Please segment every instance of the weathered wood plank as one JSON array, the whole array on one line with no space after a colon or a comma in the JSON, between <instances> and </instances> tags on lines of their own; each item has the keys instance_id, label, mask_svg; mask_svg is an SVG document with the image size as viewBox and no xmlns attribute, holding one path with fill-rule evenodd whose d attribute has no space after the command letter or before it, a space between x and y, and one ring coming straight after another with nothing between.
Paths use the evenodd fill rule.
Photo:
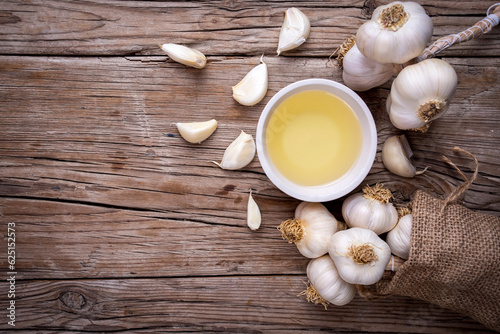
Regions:
<instances>
[{"instance_id":1,"label":"weathered wood plank","mask_svg":"<svg viewBox=\"0 0 500 334\"><path fill-rule=\"evenodd\" d=\"M186 44L196 48L208 55L248 55L275 54L280 30L284 17L283 11L292 6L300 7L310 18L312 29L307 42L297 50L285 53L289 55L312 56L329 56L346 37L354 34L359 26L369 18L374 8L392 1L318 1L302 2L209 1L205 2L173 1L152 2L144 1L91 1L81 2L33 0L3 2L0 14L0 54L89 55L162 55L156 42L170 42ZM484 17L491 1L426 1L420 2L432 17L435 27L433 40L465 29ZM500 52L500 29L496 29L479 40L455 46L446 52L446 56L498 56Z\"/></svg>"},{"instance_id":2,"label":"weathered wood plank","mask_svg":"<svg viewBox=\"0 0 500 334\"><path fill-rule=\"evenodd\" d=\"M53 329L73 330L89 332L125 331L132 332L193 332L260 333L346 332L355 333L392 332L423 333L488 333L486 329L472 320L444 309L406 298L394 297L368 302L357 296L350 304L340 307L333 306L326 310L322 307L307 303L304 298L297 296L304 288L304 276L251 276L96 280L22 281L17 283L16 330L34 330L48 334ZM2 321L0 328L4 330L10 327ZM2 298L0 306L4 310L7 304Z\"/></svg>"}]
</instances>

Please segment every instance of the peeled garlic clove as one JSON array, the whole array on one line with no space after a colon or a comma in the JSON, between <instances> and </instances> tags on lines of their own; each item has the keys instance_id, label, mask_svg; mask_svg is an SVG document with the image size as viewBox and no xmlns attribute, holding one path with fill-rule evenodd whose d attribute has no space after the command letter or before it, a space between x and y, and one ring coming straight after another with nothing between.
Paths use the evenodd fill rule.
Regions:
<instances>
[{"instance_id":1,"label":"peeled garlic clove","mask_svg":"<svg viewBox=\"0 0 500 334\"><path fill-rule=\"evenodd\" d=\"M343 56L343 78L345 85L356 91L365 91L381 85L389 80L395 73L397 69L395 65L390 63L381 64L366 57L360 51L355 43L354 46Z\"/></svg>"},{"instance_id":2,"label":"peeled garlic clove","mask_svg":"<svg viewBox=\"0 0 500 334\"><path fill-rule=\"evenodd\" d=\"M251 193L250 191L247 207L247 223L248 227L252 230L256 230L260 227L261 223L261 215L260 210L257 204L253 198Z\"/></svg>"},{"instance_id":3,"label":"peeled garlic clove","mask_svg":"<svg viewBox=\"0 0 500 334\"><path fill-rule=\"evenodd\" d=\"M224 153L221 163L213 162L223 169L231 170L235 170L240 169L248 165L253 159L255 155L256 149L255 143L253 137L243 131L241 131L240 135L227 147Z\"/></svg>"},{"instance_id":4,"label":"peeled garlic clove","mask_svg":"<svg viewBox=\"0 0 500 334\"><path fill-rule=\"evenodd\" d=\"M182 64L199 69L204 68L206 64L206 58L203 53L197 50L182 45L176 44L169 43L160 45L161 49L173 60Z\"/></svg>"},{"instance_id":5,"label":"peeled garlic clove","mask_svg":"<svg viewBox=\"0 0 500 334\"><path fill-rule=\"evenodd\" d=\"M294 219L289 219L281 223L278 229L281 231L283 239L295 244L302 255L308 258L315 258L323 255L327 253L329 240L332 235L339 230L344 228L342 223L338 222L325 206L320 203L306 202L302 202L297 207L295 211Z\"/></svg>"},{"instance_id":6,"label":"peeled garlic clove","mask_svg":"<svg viewBox=\"0 0 500 334\"><path fill-rule=\"evenodd\" d=\"M448 109L451 100L455 94L458 82L457 74L451 65L443 60L434 58L424 60L416 64L405 67L397 76L394 80L391 87L391 91L387 101L387 108L392 124L396 127L403 130L412 130L425 128L429 126L432 121L442 116Z\"/></svg>"},{"instance_id":7,"label":"peeled garlic clove","mask_svg":"<svg viewBox=\"0 0 500 334\"><path fill-rule=\"evenodd\" d=\"M176 123L179 132L183 138L187 141L191 143L200 143L209 137L216 129L218 124L216 120L213 119L208 121L202 122L178 123Z\"/></svg>"},{"instance_id":8,"label":"peeled garlic clove","mask_svg":"<svg viewBox=\"0 0 500 334\"><path fill-rule=\"evenodd\" d=\"M412 214L407 214L399 219L399 221L395 228L390 231L387 235L386 240L387 243L390 247L392 253L406 260L409 256L410 248L411 235L412 221Z\"/></svg>"},{"instance_id":9,"label":"peeled garlic clove","mask_svg":"<svg viewBox=\"0 0 500 334\"><path fill-rule=\"evenodd\" d=\"M290 50L295 48L299 46L304 43L309 35L310 31L310 22L307 16L297 8L289 8L285 13L285 19L280 32L277 54L280 55L281 52Z\"/></svg>"},{"instance_id":10,"label":"peeled garlic clove","mask_svg":"<svg viewBox=\"0 0 500 334\"><path fill-rule=\"evenodd\" d=\"M413 153L405 135L398 136L393 136L388 138L384 143L382 150L382 161L384 165L388 170L397 175L411 178L423 172L417 172L415 166L411 163L410 158L412 157Z\"/></svg>"},{"instance_id":11,"label":"peeled garlic clove","mask_svg":"<svg viewBox=\"0 0 500 334\"><path fill-rule=\"evenodd\" d=\"M261 56L261 64L255 67L249 72L246 75L238 84L232 87L233 94L233 98L242 105L249 106L255 105L263 99L267 92L268 84L268 76L267 65L263 61Z\"/></svg>"},{"instance_id":12,"label":"peeled garlic clove","mask_svg":"<svg viewBox=\"0 0 500 334\"><path fill-rule=\"evenodd\" d=\"M397 224L398 218L398 213L394 206L389 201L392 197L392 193L381 185L379 184L373 187L367 186L363 189L363 193L357 193L350 196L345 200L342 206L342 214L348 227L359 227L371 230L377 234L381 234L390 231Z\"/></svg>"},{"instance_id":13,"label":"peeled garlic clove","mask_svg":"<svg viewBox=\"0 0 500 334\"><path fill-rule=\"evenodd\" d=\"M328 250L330 256L333 260L340 276L345 281L352 284L370 285L375 283L380 280L391 257L391 250L388 244L376 235L373 231L356 227L335 233L330 240Z\"/></svg>"},{"instance_id":14,"label":"peeled garlic clove","mask_svg":"<svg viewBox=\"0 0 500 334\"><path fill-rule=\"evenodd\" d=\"M307 270L307 274L310 284L307 289L300 294L306 295L307 300L316 304L322 304L326 308L329 303L339 306L346 305L352 300L355 295L356 289L353 285L346 282L341 278L333 261L329 255L323 255L323 256L313 259L308 263Z\"/></svg>"},{"instance_id":15,"label":"peeled garlic clove","mask_svg":"<svg viewBox=\"0 0 500 334\"><path fill-rule=\"evenodd\" d=\"M356 36L356 42L361 52L367 57L380 63L388 63L403 64L416 57L425 49L432 36L433 26L431 18L427 15L423 7L415 2L401 2L397 1L389 4L377 7L373 13L371 20L364 23L358 30Z\"/></svg>"}]
</instances>

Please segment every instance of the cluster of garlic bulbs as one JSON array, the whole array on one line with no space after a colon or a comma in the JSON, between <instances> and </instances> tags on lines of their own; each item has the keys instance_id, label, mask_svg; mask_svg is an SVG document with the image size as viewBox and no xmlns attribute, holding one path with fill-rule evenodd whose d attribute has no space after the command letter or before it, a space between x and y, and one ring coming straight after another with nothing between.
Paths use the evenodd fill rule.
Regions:
<instances>
[{"instance_id":1,"label":"cluster of garlic bulbs","mask_svg":"<svg viewBox=\"0 0 500 334\"><path fill-rule=\"evenodd\" d=\"M391 247L376 234L384 233L395 228L398 216L397 211L389 200L392 196L391 191L378 184L373 187L367 186L362 194L354 194L343 203L342 213L347 225L337 220L322 203L301 202L296 208L294 218L283 221L278 227L282 234L283 239L295 244L302 255L311 259L307 267L307 276L310 284L303 293L308 301L326 306L330 304L337 305L344 305L350 302L354 296L357 286L373 284L380 280L385 269L391 258Z\"/></svg>"}]
</instances>

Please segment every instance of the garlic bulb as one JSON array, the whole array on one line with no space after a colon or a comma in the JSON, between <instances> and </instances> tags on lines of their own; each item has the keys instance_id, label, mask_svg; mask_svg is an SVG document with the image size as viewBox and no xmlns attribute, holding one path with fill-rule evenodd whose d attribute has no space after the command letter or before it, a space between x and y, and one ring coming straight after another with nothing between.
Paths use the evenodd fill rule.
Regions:
<instances>
[{"instance_id":1,"label":"garlic bulb","mask_svg":"<svg viewBox=\"0 0 500 334\"><path fill-rule=\"evenodd\" d=\"M297 8L289 8L285 13L285 19L280 32L277 54L280 55L281 52L290 50L295 48L299 46L304 43L309 35L310 31L310 22L306 15Z\"/></svg>"},{"instance_id":2,"label":"garlic bulb","mask_svg":"<svg viewBox=\"0 0 500 334\"><path fill-rule=\"evenodd\" d=\"M346 222L349 227L359 227L371 230L377 234L381 234L390 231L397 224L398 214L393 204L389 202L392 197L392 193L381 185L378 184L374 187L367 186L363 189L363 193L357 193L350 196L345 200L342 206L342 214Z\"/></svg>"},{"instance_id":3,"label":"garlic bulb","mask_svg":"<svg viewBox=\"0 0 500 334\"><path fill-rule=\"evenodd\" d=\"M387 243L390 247L392 253L404 259L408 259L410 250L411 233L412 223L412 214L407 214L399 219L399 221L395 228L390 231L387 235L386 240Z\"/></svg>"},{"instance_id":4,"label":"garlic bulb","mask_svg":"<svg viewBox=\"0 0 500 334\"><path fill-rule=\"evenodd\" d=\"M301 254L308 258L314 258L327 254L328 242L331 236L338 230L343 228L343 224L338 222L332 214L321 203L303 202L297 206L295 213L295 218L284 221L278 227L282 234L283 239L295 244Z\"/></svg>"},{"instance_id":5,"label":"garlic bulb","mask_svg":"<svg viewBox=\"0 0 500 334\"><path fill-rule=\"evenodd\" d=\"M255 155L256 149L255 142L252 136L241 131L240 135L227 147L224 153L222 160L220 164L214 161L214 163L223 169L231 170L235 170L240 169L248 165L253 159Z\"/></svg>"},{"instance_id":6,"label":"garlic bulb","mask_svg":"<svg viewBox=\"0 0 500 334\"><path fill-rule=\"evenodd\" d=\"M377 7L373 13L371 20L363 24L358 30L356 36L356 42L360 51L367 57L380 63L389 63L402 64L418 56L426 47L432 36L433 26L431 18L426 14L424 9L418 4L414 2L401 2L397 1L386 5Z\"/></svg>"},{"instance_id":7,"label":"garlic bulb","mask_svg":"<svg viewBox=\"0 0 500 334\"><path fill-rule=\"evenodd\" d=\"M267 92L268 86L268 76L267 65L263 61L263 57L261 57L261 64L255 67L249 72L246 75L238 84L232 87L233 94L233 98L242 105L249 106L255 105L263 99Z\"/></svg>"},{"instance_id":8,"label":"garlic bulb","mask_svg":"<svg viewBox=\"0 0 500 334\"><path fill-rule=\"evenodd\" d=\"M440 59L433 58L425 60L416 64L405 67L393 81L390 94L387 103L387 108L392 124L396 127L403 130L414 129L425 129L429 126L431 121L441 116L445 113L449 106L450 101L454 95L456 90L458 81L456 73L452 66Z\"/></svg>"},{"instance_id":9,"label":"garlic bulb","mask_svg":"<svg viewBox=\"0 0 500 334\"><path fill-rule=\"evenodd\" d=\"M329 255L324 255L320 257L313 259L308 263L307 270L307 274L310 284L306 290L302 294L306 295L307 300L316 304L322 304L326 308L329 303L339 306L346 305L352 300L355 295L356 290L355 286L346 282L341 278L333 261Z\"/></svg>"},{"instance_id":10,"label":"garlic bulb","mask_svg":"<svg viewBox=\"0 0 500 334\"><path fill-rule=\"evenodd\" d=\"M177 123L176 124L179 132L183 138L187 141L191 143L200 143L209 137L216 129L218 124L216 120L214 119L204 122Z\"/></svg>"},{"instance_id":11,"label":"garlic bulb","mask_svg":"<svg viewBox=\"0 0 500 334\"><path fill-rule=\"evenodd\" d=\"M359 50L355 43L350 50L343 56L343 80L346 86L356 91L365 91L381 85L389 80L399 69L399 65L392 64L390 63L382 64L372 60L363 55Z\"/></svg>"},{"instance_id":12,"label":"garlic bulb","mask_svg":"<svg viewBox=\"0 0 500 334\"><path fill-rule=\"evenodd\" d=\"M377 236L373 231L357 227L337 232L331 237L328 248L329 254L333 260L340 276L345 281L352 284L370 285L379 281L383 274L386 266L389 262L391 255L391 250L387 243Z\"/></svg>"},{"instance_id":13,"label":"garlic bulb","mask_svg":"<svg viewBox=\"0 0 500 334\"><path fill-rule=\"evenodd\" d=\"M257 204L253 198L251 193L250 191L247 207L247 226L252 230L256 230L260 227L261 223L261 215L260 210Z\"/></svg>"},{"instance_id":14,"label":"garlic bulb","mask_svg":"<svg viewBox=\"0 0 500 334\"><path fill-rule=\"evenodd\" d=\"M169 43L171 44L165 44L159 45L162 50L167 53L170 58L175 61L194 68L201 69L205 67L206 63L206 58L203 53L199 51L182 45Z\"/></svg>"},{"instance_id":15,"label":"garlic bulb","mask_svg":"<svg viewBox=\"0 0 500 334\"><path fill-rule=\"evenodd\" d=\"M411 163L410 158L412 157L413 153L405 135L404 134L399 136L392 136L385 140L382 150L382 161L384 165L388 170L397 175L411 178L424 172L427 168L421 171L417 172L415 166Z\"/></svg>"}]
</instances>

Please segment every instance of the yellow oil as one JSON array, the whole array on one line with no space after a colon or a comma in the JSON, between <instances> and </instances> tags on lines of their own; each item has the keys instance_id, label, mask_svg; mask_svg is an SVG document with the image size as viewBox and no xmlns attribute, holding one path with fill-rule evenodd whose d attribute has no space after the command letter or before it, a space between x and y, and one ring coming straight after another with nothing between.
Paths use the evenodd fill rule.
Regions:
<instances>
[{"instance_id":1,"label":"yellow oil","mask_svg":"<svg viewBox=\"0 0 500 334\"><path fill-rule=\"evenodd\" d=\"M360 122L353 110L341 99L334 95L323 91L312 90L297 93L289 97L278 106L271 117L266 132L266 144L269 155L275 166L284 177L297 184L307 186L315 186L325 184L340 178L356 163L361 151L363 136Z\"/></svg>"}]
</instances>

